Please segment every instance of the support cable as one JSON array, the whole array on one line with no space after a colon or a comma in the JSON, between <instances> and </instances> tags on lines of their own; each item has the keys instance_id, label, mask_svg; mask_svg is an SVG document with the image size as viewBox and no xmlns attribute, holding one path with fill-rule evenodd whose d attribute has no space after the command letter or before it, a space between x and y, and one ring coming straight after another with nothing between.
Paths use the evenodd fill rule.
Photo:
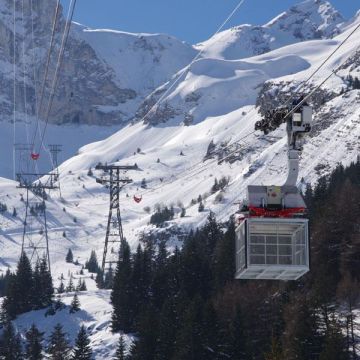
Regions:
<instances>
[{"instance_id":1,"label":"support cable","mask_svg":"<svg viewBox=\"0 0 360 360\"><path fill-rule=\"evenodd\" d=\"M140 122L145 120L148 116L149 114L153 112L169 93L185 74L187 74L194 62L199 59L199 58L207 48L210 45L206 46L198 53L196 55L192 60L186 67L179 71L177 75L175 75L175 79L173 83L170 85L162 95L150 109L140 120ZM212 37L216 36L224 27L231 19L238 10L243 4L246 0L240 0L240 1L221 25L213 35Z\"/></svg>"},{"instance_id":2,"label":"support cable","mask_svg":"<svg viewBox=\"0 0 360 360\"><path fill-rule=\"evenodd\" d=\"M14 77L13 92L13 179L16 180L16 146L15 148L16 140L16 0L14 0L13 3L14 8L13 19L13 73Z\"/></svg>"},{"instance_id":3,"label":"support cable","mask_svg":"<svg viewBox=\"0 0 360 360\"><path fill-rule=\"evenodd\" d=\"M48 77L51 55L54 45L56 28L58 20L58 17L60 9L60 0L57 0L54 17L53 18L53 22L51 36L49 49L48 50L46 63L45 68L45 72L41 88L41 91L39 101L39 105L37 109L37 119L36 128L34 132L32 143L32 148L36 147L35 146L35 141L36 135L39 130L39 117L41 113L44 96L45 89Z\"/></svg>"},{"instance_id":4,"label":"support cable","mask_svg":"<svg viewBox=\"0 0 360 360\"><path fill-rule=\"evenodd\" d=\"M63 34L62 41L58 57L57 63L50 93L49 100L45 117L45 124L40 141L39 154L42 146L43 146L44 140L45 135L49 119L50 112L52 108L55 92L59 77L59 71L62 65L63 60L64 56L63 57L64 53L69 35L70 30L73 17L77 0L71 0L67 16L67 19Z\"/></svg>"},{"instance_id":5,"label":"support cable","mask_svg":"<svg viewBox=\"0 0 360 360\"><path fill-rule=\"evenodd\" d=\"M177 177L166 183L161 183L160 186L150 189L142 194L146 194L160 189L166 185L171 184L180 179L184 180L186 178L195 176L206 170L209 166L214 164L216 162L220 164L234 154L239 151L239 149L235 149L224 157L218 160L214 159L208 162L202 166L198 167L196 172L188 174L181 178ZM353 54L352 52L336 69L333 69L329 75L317 86L300 102L283 117L282 122L288 117L292 115L297 110L323 85L334 75L337 73ZM244 136L233 143L223 148L225 149L232 145L238 144L256 132L255 130L254 130ZM191 167L192 168L203 162L199 162ZM355 54L360 49L360 45L355 51ZM359 28L360 26L356 27Z\"/></svg>"}]
</instances>

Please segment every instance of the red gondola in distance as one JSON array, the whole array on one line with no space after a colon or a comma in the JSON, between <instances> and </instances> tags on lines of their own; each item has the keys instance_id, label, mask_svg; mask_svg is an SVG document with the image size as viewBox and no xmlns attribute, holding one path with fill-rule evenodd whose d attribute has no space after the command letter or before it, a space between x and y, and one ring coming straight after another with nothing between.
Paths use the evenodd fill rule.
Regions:
<instances>
[{"instance_id":1,"label":"red gondola in distance","mask_svg":"<svg viewBox=\"0 0 360 360\"><path fill-rule=\"evenodd\" d=\"M40 154L38 153L31 153L31 156L32 160L38 160L40 156Z\"/></svg>"},{"instance_id":2,"label":"red gondola in distance","mask_svg":"<svg viewBox=\"0 0 360 360\"><path fill-rule=\"evenodd\" d=\"M142 196L138 196L134 195L133 198L136 203L140 203L142 200Z\"/></svg>"}]
</instances>

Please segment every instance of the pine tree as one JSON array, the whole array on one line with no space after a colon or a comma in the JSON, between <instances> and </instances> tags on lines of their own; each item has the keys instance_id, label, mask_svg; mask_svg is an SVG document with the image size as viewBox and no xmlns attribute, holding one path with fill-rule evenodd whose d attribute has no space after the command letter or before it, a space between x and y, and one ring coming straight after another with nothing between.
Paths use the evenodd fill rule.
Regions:
<instances>
[{"instance_id":1,"label":"pine tree","mask_svg":"<svg viewBox=\"0 0 360 360\"><path fill-rule=\"evenodd\" d=\"M184 207L182 208L181 209L180 217L185 217L186 213L186 209Z\"/></svg>"},{"instance_id":2,"label":"pine tree","mask_svg":"<svg viewBox=\"0 0 360 360\"><path fill-rule=\"evenodd\" d=\"M114 332L122 330L128 332L132 330L133 322L133 302L132 291L131 274L131 270L130 247L125 239L121 241L118 264L116 268L111 296L111 302L113 306L112 323L112 329Z\"/></svg>"},{"instance_id":3,"label":"pine tree","mask_svg":"<svg viewBox=\"0 0 360 360\"><path fill-rule=\"evenodd\" d=\"M74 313L80 310L80 301L79 301L77 293L75 291L75 293L72 300L70 307L70 313Z\"/></svg>"},{"instance_id":4,"label":"pine tree","mask_svg":"<svg viewBox=\"0 0 360 360\"><path fill-rule=\"evenodd\" d=\"M168 299L164 302L159 319L159 323L157 344L155 352L154 360L163 360L172 359L174 354L177 329L180 327L179 320L179 315L177 311L177 307L175 301L172 299Z\"/></svg>"},{"instance_id":5,"label":"pine tree","mask_svg":"<svg viewBox=\"0 0 360 360\"><path fill-rule=\"evenodd\" d=\"M285 311L285 321L286 325L285 329L284 346L284 355L285 359L316 359L316 354L320 353L322 340L321 333L319 330L319 321L315 311L306 299L299 296L291 302L290 302Z\"/></svg>"},{"instance_id":6,"label":"pine tree","mask_svg":"<svg viewBox=\"0 0 360 360\"><path fill-rule=\"evenodd\" d=\"M65 291L65 287L62 279L60 282L59 288L58 286L57 290L57 293L60 294L64 293Z\"/></svg>"},{"instance_id":7,"label":"pine tree","mask_svg":"<svg viewBox=\"0 0 360 360\"><path fill-rule=\"evenodd\" d=\"M324 348L320 354L319 360L347 360L348 358L345 338L341 331L341 328L337 320L333 317L330 322L328 329L325 336L325 344Z\"/></svg>"},{"instance_id":8,"label":"pine tree","mask_svg":"<svg viewBox=\"0 0 360 360\"><path fill-rule=\"evenodd\" d=\"M214 270L214 281L216 289L220 290L228 283L232 282L235 271L235 259L234 255L235 251L235 226L234 221L230 221L228 228L224 236L214 234L218 239L215 244L214 259L213 272ZM218 226L216 232L220 230Z\"/></svg>"},{"instance_id":9,"label":"pine tree","mask_svg":"<svg viewBox=\"0 0 360 360\"><path fill-rule=\"evenodd\" d=\"M204 303L200 297L196 296L187 307L183 319L182 323L177 335L175 355L173 357L174 360L189 359L195 359L204 360L209 358L208 350L203 347L203 330L201 326L202 318L202 310Z\"/></svg>"},{"instance_id":10,"label":"pine tree","mask_svg":"<svg viewBox=\"0 0 360 360\"><path fill-rule=\"evenodd\" d=\"M97 259L96 252L93 250L92 249L89 260L86 262L85 267L88 271L92 273L96 273L99 271L99 267Z\"/></svg>"},{"instance_id":11,"label":"pine tree","mask_svg":"<svg viewBox=\"0 0 360 360\"><path fill-rule=\"evenodd\" d=\"M41 360L43 359L42 350L43 333L40 332L35 325L34 323L26 333L26 358L29 360Z\"/></svg>"},{"instance_id":12,"label":"pine tree","mask_svg":"<svg viewBox=\"0 0 360 360\"><path fill-rule=\"evenodd\" d=\"M69 263L73 263L73 254L71 249L69 249L67 254L66 257L66 262ZM65 235L65 236L63 235L65 237L67 236ZM65 234L65 232L63 233Z\"/></svg>"},{"instance_id":13,"label":"pine tree","mask_svg":"<svg viewBox=\"0 0 360 360\"><path fill-rule=\"evenodd\" d=\"M219 184L217 178L215 178L214 183L211 189L211 193L213 194L217 192L219 189Z\"/></svg>"},{"instance_id":14,"label":"pine tree","mask_svg":"<svg viewBox=\"0 0 360 360\"><path fill-rule=\"evenodd\" d=\"M247 352L248 343L248 339L245 332L245 324L244 315L242 309L238 305L235 311L235 315L232 320L229 331L228 335L228 346L229 350L228 351L229 358L236 360L247 360L248 356L247 357L248 351Z\"/></svg>"},{"instance_id":15,"label":"pine tree","mask_svg":"<svg viewBox=\"0 0 360 360\"><path fill-rule=\"evenodd\" d=\"M2 339L0 339L0 359L7 360L23 360L23 358L20 335L15 333L15 329L10 321L5 324L3 331Z\"/></svg>"},{"instance_id":16,"label":"pine tree","mask_svg":"<svg viewBox=\"0 0 360 360\"><path fill-rule=\"evenodd\" d=\"M56 311L61 310L65 308L65 304L62 301L60 295L58 295L54 303L54 310Z\"/></svg>"},{"instance_id":17,"label":"pine tree","mask_svg":"<svg viewBox=\"0 0 360 360\"><path fill-rule=\"evenodd\" d=\"M45 256L41 259L40 266L39 278L40 280L40 293L38 294L40 301L40 303L41 307L45 307L49 306L52 302L52 300L54 293L54 288L53 286L51 274L48 267L47 261Z\"/></svg>"},{"instance_id":18,"label":"pine tree","mask_svg":"<svg viewBox=\"0 0 360 360\"><path fill-rule=\"evenodd\" d=\"M107 289L111 289L113 285L114 277L114 272L112 268L111 266L105 274L105 276L103 284L103 288Z\"/></svg>"},{"instance_id":19,"label":"pine tree","mask_svg":"<svg viewBox=\"0 0 360 360\"><path fill-rule=\"evenodd\" d=\"M284 360L282 352L281 344L280 344L279 340L274 337L272 338L271 349L265 355L265 360Z\"/></svg>"},{"instance_id":20,"label":"pine tree","mask_svg":"<svg viewBox=\"0 0 360 360\"><path fill-rule=\"evenodd\" d=\"M82 280L80 283L79 291L87 291L87 288L85 280Z\"/></svg>"},{"instance_id":21,"label":"pine tree","mask_svg":"<svg viewBox=\"0 0 360 360\"><path fill-rule=\"evenodd\" d=\"M55 325L54 329L49 339L49 344L47 349L47 353L50 355L52 360L64 360L69 359L70 351L70 347L68 342L66 338L66 334L63 331L61 324L56 324L58 325Z\"/></svg>"},{"instance_id":22,"label":"pine tree","mask_svg":"<svg viewBox=\"0 0 360 360\"><path fill-rule=\"evenodd\" d=\"M119 339L118 347L115 355L114 360L125 360L127 359L126 352L126 346L125 342L124 337L122 334Z\"/></svg>"},{"instance_id":23,"label":"pine tree","mask_svg":"<svg viewBox=\"0 0 360 360\"><path fill-rule=\"evenodd\" d=\"M75 342L75 346L71 360L91 360L92 358L92 351L90 345L90 341L85 328L86 327L82 326L79 331Z\"/></svg>"},{"instance_id":24,"label":"pine tree","mask_svg":"<svg viewBox=\"0 0 360 360\"><path fill-rule=\"evenodd\" d=\"M204 206L203 202L200 202L198 208L198 212L203 212L205 207Z\"/></svg>"},{"instance_id":25,"label":"pine tree","mask_svg":"<svg viewBox=\"0 0 360 360\"><path fill-rule=\"evenodd\" d=\"M154 358L157 341L158 336L157 335L158 315L153 307L148 306L140 313L138 317L137 328L139 332L138 338L135 344L131 349L131 359L136 359L140 360L145 359L149 359L149 360Z\"/></svg>"},{"instance_id":26,"label":"pine tree","mask_svg":"<svg viewBox=\"0 0 360 360\"><path fill-rule=\"evenodd\" d=\"M82 283L82 279L80 278L79 277L78 282L76 286L75 291L82 291L80 290Z\"/></svg>"},{"instance_id":27,"label":"pine tree","mask_svg":"<svg viewBox=\"0 0 360 360\"><path fill-rule=\"evenodd\" d=\"M66 287L66 292L71 292L75 290L73 282L73 277L71 273L67 286Z\"/></svg>"},{"instance_id":28,"label":"pine tree","mask_svg":"<svg viewBox=\"0 0 360 360\"><path fill-rule=\"evenodd\" d=\"M12 278L9 284L7 294L3 304L4 309L9 317L12 319L17 315L31 310L33 305L33 274L30 262L28 258L24 252L20 257L17 267L16 275Z\"/></svg>"}]
</instances>

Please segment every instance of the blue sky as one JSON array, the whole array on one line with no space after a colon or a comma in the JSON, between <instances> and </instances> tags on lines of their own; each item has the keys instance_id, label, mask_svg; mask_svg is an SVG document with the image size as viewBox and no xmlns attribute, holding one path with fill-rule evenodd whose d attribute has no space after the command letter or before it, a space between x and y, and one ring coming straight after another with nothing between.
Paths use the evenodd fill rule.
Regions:
<instances>
[{"instance_id":1,"label":"blue sky","mask_svg":"<svg viewBox=\"0 0 360 360\"><path fill-rule=\"evenodd\" d=\"M240 0L77 0L77 5L74 20L94 28L107 28L133 32L166 33L177 37L190 43L200 42L210 37L238 3ZM302 1L294 0L246 0L227 27L244 23L263 24L291 6ZM346 18L350 18L360 7L358 0L329 0ZM65 6L68 4L69 0L62 0Z\"/></svg>"}]
</instances>

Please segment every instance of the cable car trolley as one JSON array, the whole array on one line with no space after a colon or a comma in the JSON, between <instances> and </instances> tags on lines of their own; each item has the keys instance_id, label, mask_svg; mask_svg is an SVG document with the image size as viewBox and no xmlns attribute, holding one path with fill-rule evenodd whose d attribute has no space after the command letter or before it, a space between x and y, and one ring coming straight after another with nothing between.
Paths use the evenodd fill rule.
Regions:
<instances>
[{"instance_id":1,"label":"cable car trolley","mask_svg":"<svg viewBox=\"0 0 360 360\"><path fill-rule=\"evenodd\" d=\"M248 186L246 202L242 208L236 229L236 279L296 280L309 271L309 239L308 220L306 216L306 205L296 185L299 171L299 154L302 148L304 135L311 130L312 120L312 108L306 104L305 100L301 98L298 102L294 103L292 109L282 109L266 114L264 119L256 123L255 130L261 130L266 134L280 126L283 122L287 122L288 148L288 178L283 186Z\"/></svg>"}]
</instances>

